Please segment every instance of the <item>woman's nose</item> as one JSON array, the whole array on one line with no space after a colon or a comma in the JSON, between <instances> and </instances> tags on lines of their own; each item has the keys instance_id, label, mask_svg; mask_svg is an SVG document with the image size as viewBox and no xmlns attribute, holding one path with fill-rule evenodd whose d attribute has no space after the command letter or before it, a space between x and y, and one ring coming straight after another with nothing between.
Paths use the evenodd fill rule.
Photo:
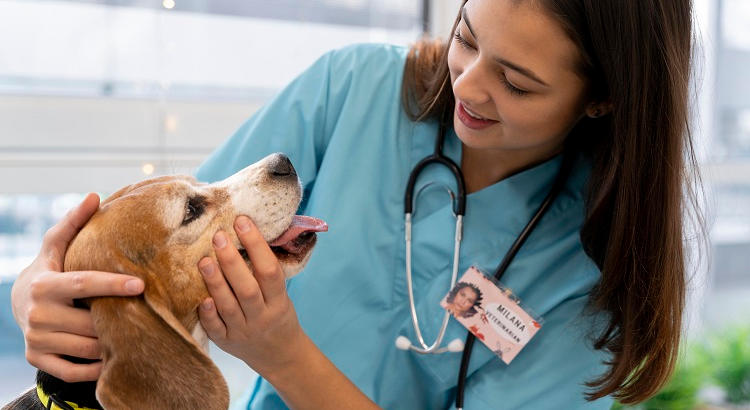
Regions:
<instances>
[{"instance_id":1,"label":"woman's nose","mask_svg":"<svg viewBox=\"0 0 750 410\"><path fill-rule=\"evenodd\" d=\"M453 89L456 99L464 101L475 107L487 102L490 98L487 88L487 80L486 75L482 72L482 68L477 60L466 66L456 79L453 85Z\"/></svg>"}]
</instances>

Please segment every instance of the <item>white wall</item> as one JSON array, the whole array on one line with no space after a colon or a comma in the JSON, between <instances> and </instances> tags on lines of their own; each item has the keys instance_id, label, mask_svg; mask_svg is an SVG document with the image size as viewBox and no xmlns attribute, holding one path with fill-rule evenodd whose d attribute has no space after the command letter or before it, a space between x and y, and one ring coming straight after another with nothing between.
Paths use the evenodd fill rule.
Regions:
<instances>
[{"instance_id":1,"label":"white wall","mask_svg":"<svg viewBox=\"0 0 750 410\"><path fill-rule=\"evenodd\" d=\"M147 163L155 166L154 174L177 173L189 173L219 144L259 107L260 103L224 102L199 103L191 102L167 102L105 98L42 97L0 96L0 178L3 193L56 193L93 191L108 193L122 186L144 178L142 167Z\"/></svg>"},{"instance_id":2,"label":"white wall","mask_svg":"<svg viewBox=\"0 0 750 410\"><path fill-rule=\"evenodd\" d=\"M0 1L0 178L3 193L55 193L95 191L107 193L146 176L141 170L145 163L155 165L154 175L166 173L188 173L274 93L326 51L352 43L379 42L406 44L418 38L418 22L410 31L372 27L335 25L204 14L59 1Z\"/></svg>"}]
</instances>

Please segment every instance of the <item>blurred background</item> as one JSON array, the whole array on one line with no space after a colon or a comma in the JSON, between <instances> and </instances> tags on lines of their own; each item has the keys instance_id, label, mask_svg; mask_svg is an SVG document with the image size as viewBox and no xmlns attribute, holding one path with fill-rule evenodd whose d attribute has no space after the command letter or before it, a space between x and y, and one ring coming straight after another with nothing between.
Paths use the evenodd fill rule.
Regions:
<instances>
[{"instance_id":1,"label":"blurred background","mask_svg":"<svg viewBox=\"0 0 750 410\"><path fill-rule=\"evenodd\" d=\"M0 0L0 247L0 403L6 403L33 383L34 370L24 359L24 340L12 317L9 296L13 280L38 252L43 233L91 190L105 196L124 185L154 175L191 172L216 147L271 96L326 51L352 43L381 42L409 45L426 32L446 39L460 2L454 0L101 0ZM663 392L642 408L711 408L748 405L750 395L750 213L750 0L694 0L698 41L694 90L694 129L706 194L704 211L709 225L708 251L693 259L686 327L686 343L676 377ZM229 381L231 396L235 402L255 376L245 365L213 347L212 354Z\"/></svg>"}]
</instances>

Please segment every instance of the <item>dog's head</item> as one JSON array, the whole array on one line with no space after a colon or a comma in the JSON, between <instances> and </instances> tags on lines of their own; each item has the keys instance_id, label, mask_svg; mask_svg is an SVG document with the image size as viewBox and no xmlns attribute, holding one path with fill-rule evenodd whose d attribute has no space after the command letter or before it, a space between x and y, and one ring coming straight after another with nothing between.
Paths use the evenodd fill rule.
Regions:
<instances>
[{"instance_id":1,"label":"dog's head","mask_svg":"<svg viewBox=\"0 0 750 410\"><path fill-rule=\"evenodd\" d=\"M105 408L147 408L193 407L226 408L228 404L227 388L218 370L205 353L201 345L193 336L202 334L196 309L208 293L197 266L200 259L207 256L214 257L212 238L218 230L226 231L235 246L242 249L233 227L237 215L249 216L272 247L287 277L297 274L308 260L316 239L315 232L327 230L325 223L314 218L295 215L301 199L301 187L294 168L284 155L274 154L217 183L203 184L188 176L169 176L154 178L123 188L107 198L70 245L65 260L65 270L94 270L118 272L140 277L146 284L143 296L134 298L97 298L89 301L103 352L103 371L97 386L97 398ZM241 251L252 272L252 267L245 252Z\"/></svg>"}]
</instances>

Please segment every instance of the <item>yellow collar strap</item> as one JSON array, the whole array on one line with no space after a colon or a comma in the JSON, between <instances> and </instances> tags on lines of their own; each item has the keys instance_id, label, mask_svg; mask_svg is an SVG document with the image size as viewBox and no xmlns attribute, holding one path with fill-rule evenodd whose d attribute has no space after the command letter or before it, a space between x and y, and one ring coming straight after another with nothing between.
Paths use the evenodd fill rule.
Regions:
<instances>
[{"instance_id":1,"label":"yellow collar strap","mask_svg":"<svg viewBox=\"0 0 750 410\"><path fill-rule=\"evenodd\" d=\"M62 402L62 401L54 397L52 397L43 391L41 387L37 383L36 389L38 397L42 404L46 409L53 410L96 410L89 408L85 407L81 407L74 403L66 401ZM59 405L62 403L64 405Z\"/></svg>"}]
</instances>

